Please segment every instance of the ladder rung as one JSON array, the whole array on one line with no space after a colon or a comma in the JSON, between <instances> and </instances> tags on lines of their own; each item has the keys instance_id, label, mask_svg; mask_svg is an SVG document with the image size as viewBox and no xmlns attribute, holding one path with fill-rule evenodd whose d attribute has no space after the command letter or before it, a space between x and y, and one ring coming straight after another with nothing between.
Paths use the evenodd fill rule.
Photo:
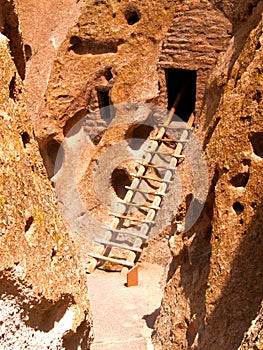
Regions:
<instances>
[{"instance_id":1,"label":"ladder rung","mask_svg":"<svg viewBox=\"0 0 263 350\"><path fill-rule=\"evenodd\" d=\"M158 128L161 127L168 129L175 130L190 130L188 126L187 125L183 126L175 127L177 126L171 126L163 124L159 124L158 127Z\"/></svg>"},{"instance_id":2,"label":"ladder rung","mask_svg":"<svg viewBox=\"0 0 263 350\"><path fill-rule=\"evenodd\" d=\"M176 158L179 158L182 159L180 158L185 159L185 155L181 154L173 154L172 156Z\"/></svg>"},{"instance_id":3,"label":"ladder rung","mask_svg":"<svg viewBox=\"0 0 263 350\"><path fill-rule=\"evenodd\" d=\"M185 158L185 155L179 154L171 154L163 152L155 151L151 151L149 150L146 152L159 155L163 155L177 158Z\"/></svg>"},{"instance_id":4,"label":"ladder rung","mask_svg":"<svg viewBox=\"0 0 263 350\"><path fill-rule=\"evenodd\" d=\"M155 181L162 183L164 182L166 183L170 183L174 182L170 180L160 179L155 178L143 175L139 175L132 173L129 174L134 177L139 178L150 180Z\"/></svg>"},{"instance_id":5,"label":"ladder rung","mask_svg":"<svg viewBox=\"0 0 263 350\"><path fill-rule=\"evenodd\" d=\"M153 206L149 206L148 208L156 210L160 210L161 208L162 207Z\"/></svg>"},{"instance_id":6,"label":"ladder rung","mask_svg":"<svg viewBox=\"0 0 263 350\"><path fill-rule=\"evenodd\" d=\"M134 217L123 215L119 213L110 213L108 214L119 218L126 219L132 221L136 221L146 223L155 223L154 221L148 220L142 220Z\"/></svg>"},{"instance_id":7,"label":"ladder rung","mask_svg":"<svg viewBox=\"0 0 263 350\"><path fill-rule=\"evenodd\" d=\"M151 209L159 210L161 209L160 207L152 206L143 205L130 202L127 202L119 200L118 203L124 204L124 205L136 207L140 208L144 207L142 208Z\"/></svg>"},{"instance_id":8,"label":"ladder rung","mask_svg":"<svg viewBox=\"0 0 263 350\"><path fill-rule=\"evenodd\" d=\"M161 139L163 138L150 138L150 140L155 141L169 142L176 143L186 143L189 141L187 140L178 140L166 138Z\"/></svg>"},{"instance_id":9,"label":"ladder rung","mask_svg":"<svg viewBox=\"0 0 263 350\"><path fill-rule=\"evenodd\" d=\"M119 203L123 204L127 206L131 206L141 208L141 207L148 208L149 208L149 206L138 204L131 202L127 202L119 200L118 199L118 203Z\"/></svg>"},{"instance_id":10,"label":"ladder rung","mask_svg":"<svg viewBox=\"0 0 263 350\"><path fill-rule=\"evenodd\" d=\"M148 236L145 235L138 232L122 231L124 230L109 227L107 226L100 226L104 229L108 231L110 231L116 233L127 235L128 235L141 238L144 239L148 239Z\"/></svg>"},{"instance_id":11,"label":"ladder rung","mask_svg":"<svg viewBox=\"0 0 263 350\"><path fill-rule=\"evenodd\" d=\"M149 167L157 169L175 170L176 170L176 167L162 166L152 164L148 163L144 163L143 161L138 160L137 162L142 165L146 167Z\"/></svg>"},{"instance_id":12,"label":"ladder rung","mask_svg":"<svg viewBox=\"0 0 263 350\"><path fill-rule=\"evenodd\" d=\"M133 188L129 186L125 186L126 189L131 190L135 192L138 192L151 195L160 196L164 196L165 194L166 193L154 192L147 191L137 188Z\"/></svg>"},{"instance_id":13,"label":"ladder rung","mask_svg":"<svg viewBox=\"0 0 263 350\"><path fill-rule=\"evenodd\" d=\"M134 265L134 263L133 262L129 262L125 260L117 259L112 258L108 257L98 254L90 252L88 252L88 254L89 256L99 260L109 261L110 262L122 265L129 267L133 267Z\"/></svg>"},{"instance_id":14,"label":"ladder rung","mask_svg":"<svg viewBox=\"0 0 263 350\"><path fill-rule=\"evenodd\" d=\"M144 175L138 175L134 173L130 173L130 175L137 178L141 178L145 179L159 182L163 182L162 179L160 179Z\"/></svg>"},{"instance_id":15,"label":"ladder rung","mask_svg":"<svg viewBox=\"0 0 263 350\"><path fill-rule=\"evenodd\" d=\"M108 241L100 239L95 239L95 243L96 242L103 245L115 247L127 250L138 252L142 252L142 249L140 248L135 247L131 246L125 244L125 245L118 243L110 241Z\"/></svg>"}]
</instances>

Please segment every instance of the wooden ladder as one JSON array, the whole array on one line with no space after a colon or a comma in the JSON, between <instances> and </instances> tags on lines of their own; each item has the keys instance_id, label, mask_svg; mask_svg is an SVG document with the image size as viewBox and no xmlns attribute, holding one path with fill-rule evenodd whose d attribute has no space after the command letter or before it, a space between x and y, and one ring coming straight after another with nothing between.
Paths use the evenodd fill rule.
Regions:
<instances>
[{"instance_id":1,"label":"wooden ladder","mask_svg":"<svg viewBox=\"0 0 263 350\"><path fill-rule=\"evenodd\" d=\"M182 128L182 132L178 140L170 139L166 137L170 129L179 129L170 125L177 106L183 93L183 88L168 115L164 124L160 125L155 137L150 138L148 149L144 152L143 160L138 161L139 167L137 172L130 175L134 178L130 186L126 186L127 192L123 200L119 201L123 204L123 211L110 213L114 218L109 226L101 226L105 231L103 239L94 239L98 246L94 252L89 252L88 255L92 258L86 269L87 273L92 273L96 267L99 261L109 262L122 265L125 269L134 267L136 258L138 258L142 251L142 247L148 239L151 228L155 223L156 217L161 207L162 201L168 190L169 185L172 181L179 160L185 158L182 154L185 145L189 139L189 129L192 125L194 120L194 115L192 114L187 123L187 127ZM133 200L137 193L154 196L152 202L149 206L137 204ZM155 181L160 184L157 190L147 191L141 188L142 181ZM108 256L113 248L117 248L128 252L125 259L119 259ZM148 210L143 219L130 215L129 210L134 207L140 209ZM159 166L154 164L153 160L156 155L169 157L169 164ZM150 176L147 171L152 168L164 170L164 176L161 178ZM167 153L160 150L162 144L173 143L177 145L172 153ZM135 222L140 223L140 229L134 231L124 227L126 222ZM130 236L133 241L133 244L121 243L120 235Z\"/></svg>"}]
</instances>

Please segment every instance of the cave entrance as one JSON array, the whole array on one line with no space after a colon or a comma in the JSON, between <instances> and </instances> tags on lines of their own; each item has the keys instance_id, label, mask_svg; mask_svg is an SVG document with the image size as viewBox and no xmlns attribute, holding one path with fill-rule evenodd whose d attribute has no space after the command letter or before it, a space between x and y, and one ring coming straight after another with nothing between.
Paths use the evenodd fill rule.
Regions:
<instances>
[{"instance_id":1,"label":"cave entrance","mask_svg":"<svg viewBox=\"0 0 263 350\"><path fill-rule=\"evenodd\" d=\"M117 168L113 171L111 178L111 184L116 194L119 198L124 199L127 192L126 186L130 186L132 182L129 174L125 169L121 169Z\"/></svg>"},{"instance_id":2,"label":"cave entrance","mask_svg":"<svg viewBox=\"0 0 263 350\"><path fill-rule=\"evenodd\" d=\"M183 120L187 122L190 116L195 110L196 92L196 71L192 70L178 69L173 68L165 70L166 81L168 101L168 107L169 111L172 107L178 95L182 90L186 83L186 87L181 98L175 113Z\"/></svg>"}]
</instances>

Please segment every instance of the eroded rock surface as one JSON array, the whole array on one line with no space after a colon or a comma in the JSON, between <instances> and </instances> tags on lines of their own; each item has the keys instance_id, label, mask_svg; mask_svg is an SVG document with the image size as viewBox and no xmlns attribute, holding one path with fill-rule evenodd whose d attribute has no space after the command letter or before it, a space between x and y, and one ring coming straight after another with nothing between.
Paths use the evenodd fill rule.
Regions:
<instances>
[{"instance_id":1,"label":"eroded rock surface","mask_svg":"<svg viewBox=\"0 0 263 350\"><path fill-rule=\"evenodd\" d=\"M207 112L207 123L204 127L204 146L210 170L210 191L202 214L196 225L186 235L179 234L169 241L174 255L170 274L159 317L157 321L155 338L161 349L185 348L208 349L236 349L240 346L243 336L260 309L262 296L262 257L263 239L261 230L262 224L262 170L263 166L262 155L262 54L262 22L260 22L244 42L239 42L240 32L232 39L241 45L241 53L234 63L229 61L229 56L225 55L214 72L218 84L223 82L223 90L219 106L212 118ZM207 102L207 106L213 97L219 98L214 89ZM255 19L248 18L248 27Z\"/></svg>"},{"instance_id":2,"label":"eroded rock surface","mask_svg":"<svg viewBox=\"0 0 263 350\"><path fill-rule=\"evenodd\" d=\"M46 175L27 113L22 83L10 54L9 41L4 35L0 34L0 74L1 78L0 89L1 108L0 106L1 168L0 227L0 274L1 314L0 318L1 330L0 349L72 349L79 346L88 350L91 338L91 324L85 276L81 269L74 247L60 216L55 201L55 196Z\"/></svg>"},{"instance_id":3,"label":"eroded rock surface","mask_svg":"<svg viewBox=\"0 0 263 350\"><path fill-rule=\"evenodd\" d=\"M65 31L53 33L53 24L44 25L36 39L30 31L31 19L25 17L30 2L19 1L22 25L27 41L32 48L32 57L28 59L26 85L31 111L38 111L38 115L33 115L34 127L49 176L53 178L56 157L60 145L72 127L88 113L110 104L139 101L155 103L163 107L172 106L175 89L182 89L183 82L188 76L192 86L182 107L189 110L182 118L187 120L195 104L196 112L195 128L202 142L210 170L209 183L209 193L200 219L188 233L179 232L168 240L173 257L167 277L167 283L162 304L155 328L156 349L171 349L234 350L240 346L243 336L260 309L262 294L262 198L262 21L263 2L254 0L146 1L86 1L82 9L69 0L61 10L65 16L67 8L75 12L70 21L61 22L56 18ZM93 180L92 176L97 160L113 141L118 142L132 135L138 124L124 125L114 131L104 131L115 116L114 110L109 113L91 113L85 124L92 140L83 163L87 169L82 169L83 178L79 180L88 210L103 218L105 222L110 219L105 208L103 213L92 190ZM256 333L260 334L261 319L258 315L255 328L251 327L241 346L256 346ZM187 202L193 194L188 186L188 193L175 219L182 221L186 212ZM45 1L33 10L48 15L53 1ZM20 95L13 79L9 91L11 99ZM29 212L26 237L33 240L30 229L34 223ZM41 37L51 41L53 45L38 47ZM126 165L115 170L124 173L131 169ZM122 195L123 186L117 190ZM49 64L45 66L47 55Z\"/></svg>"}]
</instances>

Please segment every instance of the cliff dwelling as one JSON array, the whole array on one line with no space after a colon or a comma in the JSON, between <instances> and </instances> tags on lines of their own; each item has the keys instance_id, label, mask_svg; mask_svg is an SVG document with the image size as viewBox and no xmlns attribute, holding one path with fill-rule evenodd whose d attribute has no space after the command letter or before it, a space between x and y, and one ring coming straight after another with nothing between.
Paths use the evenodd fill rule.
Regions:
<instances>
[{"instance_id":1,"label":"cliff dwelling","mask_svg":"<svg viewBox=\"0 0 263 350\"><path fill-rule=\"evenodd\" d=\"M263 349L262 326L262 247L262 192L263 143L262 116L262 26L263 0L257 0L131 0L67 0L58 5L56 1L2 0L0 4L0 74L1 129L0 220L1 269L0 274L0 349L47 349L73 350L78 349L155 349L238 350Z\"/></svg>"}]
</instances>

